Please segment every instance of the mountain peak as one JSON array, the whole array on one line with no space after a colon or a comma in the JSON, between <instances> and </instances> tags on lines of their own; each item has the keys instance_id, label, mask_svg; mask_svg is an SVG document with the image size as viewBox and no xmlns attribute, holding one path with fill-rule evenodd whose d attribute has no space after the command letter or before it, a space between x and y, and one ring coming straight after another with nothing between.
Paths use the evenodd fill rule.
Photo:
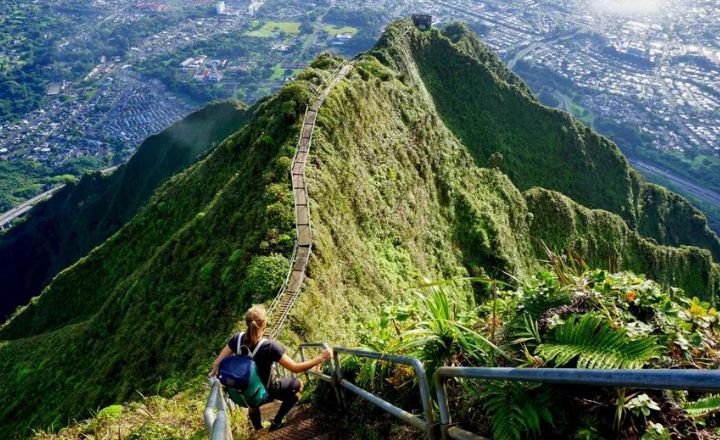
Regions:
<instances>
[{"instance_id":1,"label":"mountain peak","mask_svg":"<svg viewBox=\"0 0 720 440\"><path fill-rule=\"evenodd\" d=\"M379 308L408 295L407 287L432 279L483 276L508 281L534 273L546 255L541 243L574 248L593 266L606 267L613 257L621 269L642 272L661 283L678 283L692 294L712 299L719 286L720 272L711 255L720 255L718 240L701 221L685 222L693 214L684 200L647 184L631 169L616 146L566 114L540 105L524 84L462 25L422 32L405 20L391 24L375 48L357 57L352 72L332 89L319 111L305 170L311 202L314 249L303 290L280 340L291 345L301 339L357 344L357 330L378 313ZM0 377L2 433L10 436L86 414L88 409L128 399L135 393L174 386L202 375L248 305L270 301L284 280L293 246L295 219L289 171L307 104L343 61L325 54L276 94L248 109L249 121L199 161L170 179L122 229L71 267L60 273L33 303L0 328L0 369L10 372ZM457 287L461 297L482 298L487 292L464 285Z\"/></svg>"}]
</instances>

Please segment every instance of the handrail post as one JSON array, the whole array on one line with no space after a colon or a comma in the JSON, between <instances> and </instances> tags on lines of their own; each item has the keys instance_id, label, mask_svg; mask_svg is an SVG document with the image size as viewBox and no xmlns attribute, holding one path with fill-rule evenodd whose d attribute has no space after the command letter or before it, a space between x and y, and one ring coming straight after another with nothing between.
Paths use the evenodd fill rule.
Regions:
<instances>
[{"instance_id":1,"label":"handrail post","mask_svg":"<svg viewBox=\"0 0 720 440\"><path fill-rule=\"evenodd\" d=\"M440 367L435 372L433 376L437 396L437 400L439 408L439 415L440 419L439 423L440 429L441 440L448 440L448 431L451 421L449 411L449 405L447 395L445 377L441 375L440 371L444 367Z\"/></svg>"},{"instance_id":2,"label":"handrail post","mask_svg":"<svg viewBox=\"0 0 720 440\"><path fill-rule=\"evenodd\" d=\"M425 432L426 436L429 440L434 439L434 429L432 405L426 373L420 361L415 358L387 354L357 349L349 349L341 347L334 347L334 354L336 365L336 375L339 385L418 429ZM417 378L423 407L424 418L419 417L400 408L342 378L339 357L340 353L377 360L412 366Z\"/></svg>"},{"instance_id":3,"label":"handrail post","mask_svg":"<svg viewBox=\"0 0 720 440\"><path fill-rule=\"evenodd\" d=\"M308 383L311 379L311 374L328 383L332 386L338 405L342 406L342 400L335 373L335 365L332 358L330 361L330 370L328 375L321 372L313 372L309 370L304 371ZM302 362L306 361L305 349L310 348L319 348L324 350L330 348L326 342L320 343L310 343L300 344L298 351Z\"/></svg>"},{"instance_id":4,"label":"handrail post","mask_svg":"<svg viewBox=\"0 0 720 440\"><path fill-rule=\"evenodd\" d=\"M339 385L335 371L340 367L335 360L336 358L333 351L333 356L335 359L330 359L330 375L332 379L331 385L334 391L336 399L338 405L342 406L342 400L339 388ZM322 345L323 351L330 348L329 344L323 342Z\"/></svg>"},{"instance_id":5,"label":"handrail post","mask_svg":"<svg viewBox=\"0 0 720 440\"><path fill-rule=\"evenodd\" d=\"M335 365L334 368L333 375L335 379L335 385L338 390L338 394L337 396L339 400L339 405L341 409L346 409L346 404L342 390L338 389L343 381L342 376L341 366L339 358L339 354L336 347L333 351L333 356Z\"/></svg>"},{"instance_id":6,"label":"handrail post","mask_svg":"<svg viewBox=\"0 0 720 440\"><path fill-rule=\"evenodd\" d=\"M434 430L432 404L427 377L425 370L421 363L418 359L414 358L412 360L412 365L415 371L418 381L423 408L427 425L426 434L429 440L434 438L433 428Z\"/></svg>"}]
</instances>

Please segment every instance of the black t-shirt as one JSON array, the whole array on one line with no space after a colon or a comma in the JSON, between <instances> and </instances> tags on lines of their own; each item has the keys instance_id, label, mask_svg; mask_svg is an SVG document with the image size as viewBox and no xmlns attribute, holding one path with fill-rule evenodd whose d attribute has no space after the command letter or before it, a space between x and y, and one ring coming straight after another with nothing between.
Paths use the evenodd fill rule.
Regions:
<instances>
[{"instance_id":1,"label":"black t-shirt","mask_svg":"<svg viewBox=\"0 0 720 440\"><path fill-rule=\"evenodd\" d=\"M264 385L267 387L270 377L272 364L279 361L286 351L284 347L272 340L266 339L253 358L256 365L258 374ZM228 346L232 351L233 353L237 354L239 332L228 340ZM246 344L247 337L243 333L242 344ZM251 351L256 347L250 347ZM245 354L245 349L241 351Z\"/></svg>"}]
</instances>

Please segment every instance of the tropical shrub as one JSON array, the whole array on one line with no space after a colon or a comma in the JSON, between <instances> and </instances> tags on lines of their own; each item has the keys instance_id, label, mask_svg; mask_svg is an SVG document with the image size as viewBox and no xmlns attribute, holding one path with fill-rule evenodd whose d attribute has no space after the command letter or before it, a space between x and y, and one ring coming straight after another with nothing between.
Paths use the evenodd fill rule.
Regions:
<instances>
[{"instance_id":1,"label":"tropical shrub","mask_svg":"<svg viewBox=\"0 0 720 440\"><path fill-rule=\"evenodd\" d=\"M499 291L494 297L478 305L458 292L455 282L449 281L418 289L412 299L385 308L380 319L370 325L364 339L369 349L411 355L424 361L429 377L440 365L602 368L717 368L720 360L716 347L720 331L717 311L707 303L686 296L682 290L664 286L632 273L610 273L600 270L588 270L577 257L564 259L551 255L550 267ZM687 392L662 392L630 393L623 389L554 386L516 382L483 382L463 380L448 383L450 403L461 427L500 439L539 438L636 438L653 439L711 435L717 422L714 416L720 408L719 396L710 396L686 404ZM417 393L410 380L399 380L402 372L389 366L382 370L375 364L371 369L363 361L355 360L361 372L356 379L361 382L373 380L375 388L391 387L394 393Z\"/></svg>"}]
</instances>

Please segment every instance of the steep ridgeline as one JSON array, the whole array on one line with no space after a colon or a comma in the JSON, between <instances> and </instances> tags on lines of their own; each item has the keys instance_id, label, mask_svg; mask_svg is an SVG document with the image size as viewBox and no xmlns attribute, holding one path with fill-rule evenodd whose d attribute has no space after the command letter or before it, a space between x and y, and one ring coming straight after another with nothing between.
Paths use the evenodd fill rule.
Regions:
<instances>
[{"instance_id":1,"label":"steep ridgeline","mask_svg":"<svg viewBox=\"0 0 720 440\"><path fill-rule=\"evenodd\" d=\"M444 30L429 33L405 32L398 26L385 34L373 54L407 75L407 69L416 69L444 122L469 149L479 166L486 166L494 153L502 154L501 168L521 191L537 186L558 191L591 208L603 209L620 215L631 228L663 244L699 246L710 250L716 260L720 260L720 240L708 227L705 217L684 199L658 186L646 182L629 164L615 144L586 127L567 113L545 107L531 95L524 83L500 62L496 56L465 25L455 24Z\"/></svg>"},{"instance_id":2,"label":"steep ridgeline","mask_svg":"<svg viewBox=\"0 0 720 440\"><path fill-rule=\"evenodd\" d=\"M294 202L296 234L295 246L290 261L290 265L285 282L269 308L268 315L269 324L266 333L273 339L277 338L301 291L312 249L312 233L310 213L310 202L305 174L305 170L310 152L312 136L319 108L332 90L347 74L352 68L352 64L343 64L325 85L324 90L317 96L313 98L313 102L306 110L301 127L297 148L290 167L290 173Z\"/></svg>"},{"instance_id":3,"label":"steep ridgeline","mask_svg":"<svg viewBox=\"0 0 720 440\"><path fill-rule=\"evenodd\" d=\"M352 71L333 88L318 112L313 135L313 150L304 169L312 201L313 249L303 290L279 337L289 346L301 339L356 344L357 331L377 316L378 309L408 294L408 288L425 280L484 274L502 278L530 275L539 267L540 239L560 248L573 244L600 266L615 257L620 267L641 271L663 282L675 282L706 298L716 293L719 273L707 250L689 247L679 250L660 246L637 230L638 205L635 195L643 185L628 168L616 148L560 113L541 106L526 94L525 86L489 55L479 59L466 54L474 45L457 43L436 30L423 34L404 21L391 25L375 50L354 60ZM0 330L0 438L20 436L35 427L60 426L94 408L132 398L136 393L171 393L182 389L185 382L205 375L214 356L250 303L269 301L285 279L294 237L293 193L287 177L307 104L337 69L341 61L324 55L274 96L253 106L249 123L218 146L206 158L166 182L138 214L106 242L57 276L35 301ZM448 102L468 125L482 123L473 97L501 96L534 131L531 121L559 120L544 131L558 130L556 142L571 169L573 159L583 163L571 173L559 165L545 169L535 150L525 153L538 180L545 171L548 188L565 194L538 189L521 192L528 185L513 184L528 167L512 155L518 144L504 151L503 169L478 167L477 145L467 146L462 132L449 119L437 85L430 86L421 48L440 47L426 56L445 58L449 67L461 56L464 68L475 72ZM621 182L608 182L609 192L579 173L605 169L608 175L625 175ZM594 186L567 192L559 187L561 175L571 184ZM533 136L498 131L495 136L533 140ZM459 287L457 295L484 294ZM608 211L588 210L601 202ZM447 73L450 91L454 90L452 73ZM479 73L497 70L489 80ZM597 139L590 152L588 139ZM499 104L491 111L506 112Z\"/></svg>"},{"instance_id":4,"label":"steep ridgeline","mask_svg":"<svg viewBox=\"0 0 720 440\"><path fill-rule=\"evenodd\" d=\"M114 233L136 214L157 187L170 176L191 164L202 154L246 123L247 115L237 101L212 104L188 116L162 132L147 139L128 163L122 166L108 177L97 173L84 176L77 184L66 186L50 200L37 206L25 221L0 237L0 323L18 306L27 304L31 297L38 295L43 287L61 270L72 264Z\"/></svg>"}]
</instances>

